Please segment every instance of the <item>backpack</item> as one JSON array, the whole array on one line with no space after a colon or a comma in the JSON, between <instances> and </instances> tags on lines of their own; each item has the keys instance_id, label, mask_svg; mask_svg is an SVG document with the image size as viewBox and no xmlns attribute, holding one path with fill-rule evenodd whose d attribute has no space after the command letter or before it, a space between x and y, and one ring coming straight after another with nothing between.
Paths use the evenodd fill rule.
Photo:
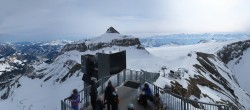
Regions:
<instances>
[{"instance_id":1,"label":"backpack","mask_svg":"<svg viewBox=\"0 0 250 110\"><path fill-rule=\"evenodd\" d=\"M115 92L113 92L112 95L113 102L116 104L119 104L119 97L117 93Z\"/></svg>"}]
</instances>

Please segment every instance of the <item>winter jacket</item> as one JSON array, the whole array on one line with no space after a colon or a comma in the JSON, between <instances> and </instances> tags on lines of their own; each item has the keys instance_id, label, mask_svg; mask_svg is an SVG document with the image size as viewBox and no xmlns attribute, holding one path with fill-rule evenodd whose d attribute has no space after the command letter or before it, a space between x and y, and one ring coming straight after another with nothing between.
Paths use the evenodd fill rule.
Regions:
<instances>
[{"instance_id":1,"label":"winter jacket","mask_svg":"<svg viewBox=\"0 0 250 110\"><path fill-rule=\"evenodd\" d=\"M104 100L108 100L106 101L111 102L114 100L113 93L114 91L115 93L115 91L114 87L110 86L107 86L105 90Z\"/></svg>"},{"instance_id":2,"label":"winter jacket","mask_svg":"<svg viewBox=\"0 0 250 110\"><path fill-rule=\"evenodd\" d=\"M148 97L152 97L153 96L152 92L150 88L145 88L145 87L141 90L144 91L146 96Z\"/></svg>"},{"instance_id":3,"label":"winter jacket","mask_svg":"<svg viewBox=\"0 0 250 110\"><path fill-rule=\"evenodd\" d=\"M71 100L71 106L74 110L78 110L79 109L78 105L79 107L80 99L80 95L73 95L72 99Z\"/></svg>"}]
</instances>

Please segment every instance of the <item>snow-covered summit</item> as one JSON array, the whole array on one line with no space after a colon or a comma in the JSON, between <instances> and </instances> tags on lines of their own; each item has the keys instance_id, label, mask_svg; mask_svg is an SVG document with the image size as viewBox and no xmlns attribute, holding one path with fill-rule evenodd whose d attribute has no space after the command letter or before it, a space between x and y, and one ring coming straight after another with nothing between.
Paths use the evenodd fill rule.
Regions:
<instances>
[{"instance_id":1,"label":"snow-covered summit","mask_svg":"<svg viewBox=\"0 0 250 110\"><path fill-rule=\"evenodd\" d=\"M63 49L62 48L62 52L66 52L70 51L75 50L83 52L87 50L91 50L92 51L101 49L106 47L119 46L127 47L130 46L134 46L138 48L139 49L144 49L141 44L138 38L134 37L130 35L123 35L121 34L112 27L108 28L106 33L103 34L98 37L94 38L84 42L75 44L69 44L65 45Z\"/></svg>"},{"instance_id":2,"label":"snow-covered summit","mask_svg":"<svg viewBox=\"0 0 250 110\"><path fill-rule=\"evenodd\" d=\"M111 27L107 29L106 33L105 33L100 36L93 39L90 39L92 40L85 42L88 44L99 43L103 42L101 43L109 43L115 40L119 40L130 39L134 39L136 38L130 35L123 35L121 34L116 30L112 27Z\"/></svg>"}]
</instances>

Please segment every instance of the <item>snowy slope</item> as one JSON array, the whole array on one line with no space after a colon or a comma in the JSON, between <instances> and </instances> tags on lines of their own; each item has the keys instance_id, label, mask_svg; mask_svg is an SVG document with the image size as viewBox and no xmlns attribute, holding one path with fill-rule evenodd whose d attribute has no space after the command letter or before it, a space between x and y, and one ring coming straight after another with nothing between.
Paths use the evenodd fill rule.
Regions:
<instances>
[{"instance_id":1,"label":"snowy slope","mask_svg":"<svg viewBox=\"0 0 250 110\"><path fill-rule=\"evenodd\" d=\"M156 65L160 62L154 62L155 60L159 61L163 63L162 60L151 55L144 49L138 49L137 46L128 46L124 47L120 46L114 46L110 47L106 47L95 51L86 50L88 51L82 52L76 51L76 50L65 52L57 57L53 62L49 64L45 63L40 63L38 62L32 65L34 69L32 73L29 73L29 77L25 76L20 76L16 78L16 80L11 82L11 86L0 91L0 94L3 95L7 91L10 93L8 99L4 100L1 100L0 107L16 110L59 110L60 108L60 100L66 97L71 94L71 90L75 88L81 90L83 87L83 82L81 79L83 74L80 70L79 66L81 59L81 55L88 54L96 54L97 52L108 51L112 51L127 50L127 67L133 69L145 69L153 71L159 70L159 65ZM113 38L118 38L123 37L119 35ZM144 62L152 62L150 65ZM111 33L109 34L115 35L115 33ZM97 40L95 39L93 42Z\"/></svg>"},{"instance_id":2,"label":"snowy slope","mask_svg":"<svg viewBox=\"0 0 250 110\"><path fill-rule=\"evenodd\" d=\"M127 50L127 68L132 69L141 70L141 69L154 72L164 72L160 70L164 66L168 67L167 71L172 70L176 70L179 68L185 68L189 71L180 79L176 79L169 77L160 77L155 84L163 87L167 84L177 87L177 83L181 85L183 89L191 90L190 88L195 87L201 93L196 94L192 91L188 91L186 95L187 97L201 101L214 103L218 101L225 104L223 100L227 100L236 106L237 101L246 108L249 109L250 98L239 86L233 77L233 74L214 54L224 46L233 42L232 40L227 42L212 42L183 46L166 46L144 49L138 49L137 46L116 46L106 47L92 51L88 50L81 52L75 50L65 51L54 59L52 63L48 64L43 62L34 64L32 65L34 70L27 76L25 75L16 77L16 80L11 82L11 86L0 91L1 96L6 91L10 91L9 99L1 100L0 106L3 108L15 110L60 110L60 100L68 96L73 88L82 89L83 87L83 82L81 79L83 74L80 70L79 66L81 59L80 55L89 54L93 54L104 51L108 51ZM113 39L123 39L125 35L121 35L117 33L105 33L98 38L88 41L89 44L101 42L112 42ZM217 70L218 74L212 74L213 72L205 67L203 69L207 71L205 72L193 65L197 65L204 66L204 62L211 62L209 66L213 65L213 70ZM214 86L216 89L209 87L203 82L198 82L203 78L210 86ZM235 93L230 92L231 88ZM224 79L221 83L219 79ZM191 53L191 57L187 55ZM198 52L205 52L201 53Z\"/></svg>"},{"instance_id":3,"label":"snowy slope","mask_svg":"<svg viewBox=\"0 0 250 110\"><path fill-rule=\"evenodd\" d=\"M67 69L72 67L72 65L66 65L66 61L77 61L74 63L80 63L80 55L87 54L94 54L97 52L101 52L101 50L97 51L89 51L85 52L71 51L57 57L52 64L45 64L45 63L35 66L35 70L40 72L36 72L36 74L47 74L41 79L31 79L26 77L22 77L19 81L22 87L12 89L13 92L8 100L1 101L0 106L3 107L7 107L11 105L17 105L12 107L13 110L15 109L26 110L30 108L32 110L52 110L50 109L58 110L60 109L60 105L59 101L64 98L68 96L73 88L83 89L83 81L81 80L83 73L78 70L69 78L67 77L66 81L61 82L61 80L70 71ZM127 55L127 60L128 68L137 69L145 69L157 71L158 67L157 62L150 65L144 62L152 62L157 59L147 53L146 51L138 50L134 47L127 47L129 48L120 47L120 50L126 49L128 54ZM119 47L114 47L112 48L104 48L103 50L113 50L114 48L118 49ZM53 76L50 79L46 80L49 76ZM58 82L57 79L60 79Z\"/></svg>"},{"instance_id":4,"label":"snowy slope","mask_svg":"<svg viewBox=\"0 0 250 110\"><path fill-rule=\"evenodd\" d=\"M250 48L248 49L247 50L243 52L242 58L241 58L239 62L238 59L236 59L229 61L227 65L232 72L235 73L236 78L238 79L239 83L243 89L244 89L248 92L250 93L250 86L248 84L250 76L249 68L250 62Z\"/></svg>"},{"instance_id":5,"label":"snowy slope","mask_svg":"<svg viewBox=\"0 0 250 110\"><path fill-rule=\"evenodd\" d=\"M183 46L166 46L155 48L147 48L148 51L154 55L165 59L165 64L167 68L167 74L171 70L178 70L178 68L186 68L188 71L188 73L185 73L183 77L186 80L180 80L169 77L165 77L159 78L157 82L155 83L162 87L164 87L166 83L170 86L173 86L173 81L176 85L176 83L180 84L182 88L187 90L186 96L193 99L197 99L201 101L213 103L218 102L225 103L224 100L228 100L228 101L237 105L238 101L242 105L248 110L250 107L247 103L250 103L250 97L248 93L247 93L238 85L237 80L234 79L234 73L230 71L220 59L216 56L216 52L221 49L224 45L231 44L232 41L228 42L214 42L199 44ZM210 64L204 64L204 62L213 62ZM201 55L199 52L207 52ZM193 89L197 90L195 91L188 91ZM194 94L195 95L190 95L190 92ZM201 69L194 67L202 67ZM214 68L216 69L211 69L210 66ZM191 57L187 55L190 53ZM201 57L206 56L208 57ZM208 58L208 60L205 59ZM163 70L162 73L163 75Z\"/></svg>"}]
</instances>

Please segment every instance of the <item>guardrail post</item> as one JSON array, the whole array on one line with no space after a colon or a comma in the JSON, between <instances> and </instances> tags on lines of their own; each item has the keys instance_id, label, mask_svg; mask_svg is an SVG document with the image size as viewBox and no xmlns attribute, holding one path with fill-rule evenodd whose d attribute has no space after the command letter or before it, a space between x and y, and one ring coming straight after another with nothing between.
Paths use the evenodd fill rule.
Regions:
<instances>
[{"instance_id":1,"label":"guardrail post","mask_svg":"<svg viewBox=\"0 0 250 110\"><path fill-rule=\"evenodd\" d=\"M226 107L226 110L230 110L230 106L228 104Z\"/></svg>"},{"instance_id":2,"label":"guardrail post","mask_svg":"<svg viewBox=\"0 0 250 110\"><path fill-rule=\"evenodd\" d=\"M86 92L85 96L86 94L86 106L88 106L89 98L88 94L89 94L88 88L89 90L88 86L85 91Z\"/></svg>"},{"instance_id":3,"label":"guardrail post","mask_svg":"<svg viewBox=\"0 0 250 110\"><path fill-rule=\"evenodd\" d=\"M120 73L118 73L117 76L117 86L121 85L120 84Z\"/></svg>"},{"instance_id":4,"label":"guardrail post","mask_svg":"<svg viewBox=\"0 0 250 110\"><path fill-rule=\"evenodd\" d=\"M138 80L138 71L136 71L136 80Z\"/></svg>"},{"instance_id":5,"label":"guardrail post","mask_svg":"<svg viewBox=\"0 0 250 110\"><path fill-rule=\"evenodd\" d=\"M184 97L180 98L181 102L180 108L183 110L184 106L183 107L184 102L183 98Z\"/></svg>"},{"instance_id":6,"label":"guardrail post","mask_svg":"<svg viewBox=\"0 0 250 110\"><path fill-rule=\"evenodd\" d=\"M132 72L134 71L130 70L130 80L132 80Z\"/></svg>"},{"instance_id":7,"label":"guardrail post","mask_svg":"<svg viewBox=\"0 0 250 110\"><path fill-rule=\"evenodd\" d=\"M156 93L156 87L157 86L153 85L153 91L155 95Z\"/></svg>"},{"instance_id":8,"label":"guardrail post","mask_svg":"<svg viewBox=\"0 0 250 110\"><path fill-rule=\"evenodd\" d=\"M184 106L184 110L188 110L186 108L186 101L184 96L183 98Z\"/></svg>"},{"instance_id":9,"label":"guardrail post","mask_svg":"<svg viewBox=\"0 0 250 110\"><path fill-rule=\"evenodd\" d=\"M84 88L84 101L85 101L85 104L89 101L87 99L88 96L87 96L87 88ZM86 85L86 84L85 84ZM86 106L86 105L85 106Z\"/></svg>"},{"instance_id":10,"label":"guardrail post","mask_svg":"<svg viewBox=\"0 0 250 110\"><path fill-rule=\"evenodd\" d=\"M126 71L127 70L123 71L123 82L127 81L126 80Z\"/></svg>"},{"instance_id":11,"label":"guardrail post","mask_svg":"<svg viewBox=\"0 0 250 110\"><path fill-rule=\"evenodd\" d=\"M146 74L147 73L143 72L143 78L146 79Z\"/></svg>"},{"instance_id":12,"label":"guardrail post","mask_svg":"<svg viewBox=\"0 0 250 110\"><path fill-rule=\"evenodd\" d=\"M63 110L64 106L63 108L63 100L61 100L61 110Z\"/></svg>"},{"instance_id":13,"label":"guardrail post","mask_svg":"<svg viewBox=\"0 0 250 110\"><path fill-rule=\"evenodd\" d=\"M104 87L103 77L101 80L101 93L103 93Z\"/></svg>"}]
</instances>

